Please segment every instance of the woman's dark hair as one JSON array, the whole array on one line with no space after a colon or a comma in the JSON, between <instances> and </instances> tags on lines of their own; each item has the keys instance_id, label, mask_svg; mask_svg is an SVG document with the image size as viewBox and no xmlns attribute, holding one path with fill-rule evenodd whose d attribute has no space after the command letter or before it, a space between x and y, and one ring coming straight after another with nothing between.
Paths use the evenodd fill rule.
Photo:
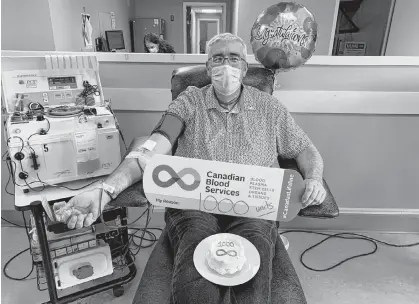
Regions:
<instances>
[{"instance_id":1,"label":"woman's dark hair","mask_svg":"<svg viewBox=\"0 0 419 304\"><path fill-rule=\"evenodd\" d=\"M164 40L162 39L157 35L153 33L147 33L144 37L144 48L146 52L146 53L150 53L146 45L146 42L150 42L159 45L159 49L158 53L175 53L174 48Z\"/></svg>"}]
</instances>

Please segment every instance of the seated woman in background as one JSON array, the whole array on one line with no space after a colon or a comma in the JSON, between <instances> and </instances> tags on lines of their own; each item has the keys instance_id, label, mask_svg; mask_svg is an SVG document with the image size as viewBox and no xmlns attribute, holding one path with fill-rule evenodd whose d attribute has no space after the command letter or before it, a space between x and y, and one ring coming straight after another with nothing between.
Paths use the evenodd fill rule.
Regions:
<instances>
[{"instance_id":1,"label":"seated woman in background","mask_svg":"<svg viewBox=\"0 0 419 304\"><path fill-rule=\"evenodd\" d=\"M157 35L153 33L147 33L144 37L144 48L147 54L148 53L175 53L174 48L168 43Z\"/></svg>"}]
</instances>

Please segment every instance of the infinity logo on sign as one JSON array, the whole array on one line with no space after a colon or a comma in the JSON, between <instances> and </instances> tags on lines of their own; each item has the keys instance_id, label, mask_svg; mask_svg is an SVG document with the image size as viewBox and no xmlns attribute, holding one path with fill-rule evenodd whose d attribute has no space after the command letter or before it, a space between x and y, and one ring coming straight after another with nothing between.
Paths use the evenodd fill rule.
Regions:
<instances>
[{"instance_id":1,"label":"infinity logo on sign","mask_svg":"<svg viewBox=\"0 0 419 304\"><path fill-rule=\"evenodd\" d=\"M216 251L216 255L219 256L223 256L228 255L232 257L236 257L237 256L237 252L235 250L231 250L227 251L223 249L219 249Z\"/></svg>"},{"instance_id":2,"label":"infinity logo on sign","mask_svg":"<svg viewBox=\"0 0 419 304\"><path fill-rule=\"evenodd\" d=\"M166 165L159 165L153 170L152 177L155 184L163 188L167 188L171 186L176 183L185 191L192 191L198 188L200 184L201 179L199 173L195 170L191 168L185 168L177 173L170 166ZM191 174L194 178L194 182L190 185L186 184L181 178L186 175ZM171 177L169 180L165 181L160 180L159 173L164 171L169 173Z\"/></svg>"}]
</instances>

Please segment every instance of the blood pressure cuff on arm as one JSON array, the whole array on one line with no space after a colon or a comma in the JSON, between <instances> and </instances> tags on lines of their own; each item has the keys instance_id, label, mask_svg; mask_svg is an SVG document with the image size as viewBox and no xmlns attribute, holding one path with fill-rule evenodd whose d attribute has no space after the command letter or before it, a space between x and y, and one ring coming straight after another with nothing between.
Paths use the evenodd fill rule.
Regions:
<instances>
[{"instance_id":1,"label":"blood pressure cuff on arm","mask_svg":"<svg viewBox=\"0 0 419 304\"><path fill-rule=\"evenodd\" d=\"M150 134L159 133L166 137L171 143L172 147L177 143L177 140L183 132L185 127L185 124L181 117L176 114L169 112L165 112L160 120L157 125Z\"/></svg>"}]
</instances>

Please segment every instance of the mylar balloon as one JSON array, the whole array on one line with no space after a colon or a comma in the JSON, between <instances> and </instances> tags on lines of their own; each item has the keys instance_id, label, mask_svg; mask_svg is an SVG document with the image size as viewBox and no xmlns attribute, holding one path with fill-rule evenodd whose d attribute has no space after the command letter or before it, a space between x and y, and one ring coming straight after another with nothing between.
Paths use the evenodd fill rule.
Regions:
<instances>
[{"instance_id":1,"label":"mylar balloon","mask_svg":"<svg viewBox=\"0 0 419 304\"><path fill-rule=\"evenodd\" d=\"M291 2L282 2L268 8L259 15L252 28L251 33L251 44L255 59L267 68L279 71L288 71L297 68L306 62L312 55L315 49L317 40L317 24L312 14L302 5Z\"/></svg>"}]
</instances>

